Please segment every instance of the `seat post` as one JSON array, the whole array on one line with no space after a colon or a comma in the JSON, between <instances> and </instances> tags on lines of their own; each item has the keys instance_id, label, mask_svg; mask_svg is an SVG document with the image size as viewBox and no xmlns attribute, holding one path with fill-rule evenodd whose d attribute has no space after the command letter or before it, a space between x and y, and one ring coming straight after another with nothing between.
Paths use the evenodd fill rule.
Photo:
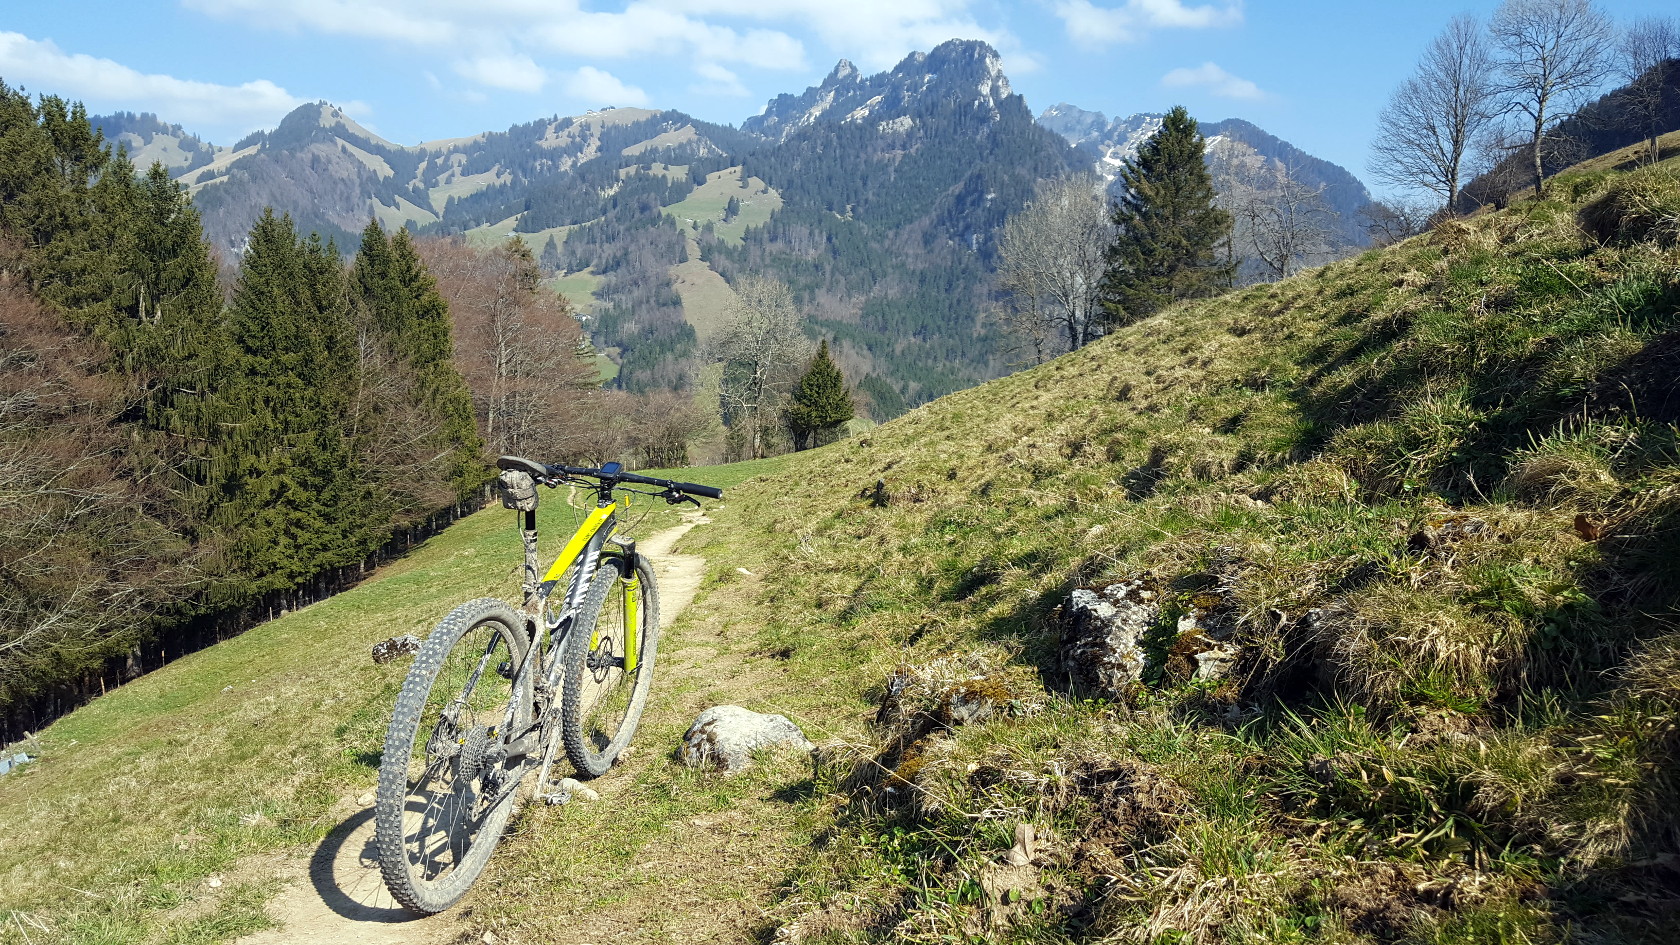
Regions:
<instances>
[{"instance_id":1,"label":"seat post","mask_svg":"<svg viewBox=\"0 0 1680 945\"><path fill-rule=\"evenodd\" d=\"M522 581L523 603L528 607L532 602L538 587L538 535L535 509L522 512L523 518L521 533L524 551L523 577Z\"/></svg>"}]
</instances>

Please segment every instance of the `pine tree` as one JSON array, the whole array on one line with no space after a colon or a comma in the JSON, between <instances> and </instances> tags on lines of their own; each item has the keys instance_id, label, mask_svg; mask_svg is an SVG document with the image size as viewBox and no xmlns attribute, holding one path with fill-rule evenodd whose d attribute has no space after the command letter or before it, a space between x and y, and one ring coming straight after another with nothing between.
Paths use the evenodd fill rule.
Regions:
<instances>
[{"instance_id":1,"label":"pine tree","mask_svg":"<svg viewBox=\"0 0 1680 945\"><path fill-rule=\"evenodd\" d=\"M555 236L551 235L544 246L540 259L540 265L545 272L558 272L564 265L558 242Z\"/></svg>"},{"instance_id":2,"label":"pine tree","mask_svg":"<svg viewBox=\"0 0 1680 945\"><path fill-rule=\"evenodd\" d=\"M837 364L831 359L826 338L792 393L792 402L785 412L786 421L793 433L797 446L802 449L822 445L835 429L854 417L854 404L846 388L843 375Z\"/></svg>"},{"instance_id":3,"label":"pine tree","mask_svg":"<svg viewBox=\"0 0 1680 945\"><path fill-rule=\"evenodd\" d=\"M227 320L231 360L218 391L228 433L216 456L221 502L215 519L232 538L231 562L248 575L256 592L291 589L325 570L357 562L383 540L385 523L370 515L372 498L354 456L348 423L358 376L343 273L335 247L315 236L299 241L290 218L266 211L252 230Z\"/></svg>"},{"instance_id":4,"label":"pine tree","mask_svg":"<svg viewBox=\"0 0 1680 945\"><path fill-rule=\"evenodd\" d=\"M132 240L128 241L127 286L108 335L124 370L144 392L147 461L169 474L148 475L168 485L176 509L197 521L207 514L213 496L207 494L209 445L221 437L214 391L230 360L216 263L204 239L198 213L185 192L158 163L137 184Z\"/></svg>"},{"instance_id":5,"label":"pine tree","mask_svg":"<svg viewBox=\"0 0 1680 945\"><path fill-rule=\"evenodd\" d=\"M479 486L486 475L469 392L453 361L451 316L447 304L404 228L388 239L377 221L372 221L364 231L350 277L351 298L362 337L357 348L363 352L362 391L374 393L359 405L360 414L376 414L368 428L376 433L366 446L377 454L368 457L371 470L392 469L402 472L396 480L380 483L386 488L412 497L413 511L432 511L439 505L459 500Z\"/></svg>"},{"instance_id":6,"label":"pine tree","mask_svg":"<svg viewBox=\"0 0 1680 945\"><path fill-rule=\"evenodd\" d=\"M1223 260L1218 247L1229 238L1232 224L1230 214L1214 205L1215 191L1203 158L1204 142L1196 123L1180 105L1167 114L1161 127L1122 168L1121 179L1127 191L1114 205L1112 218L1119 232L1106 254L1103 306L1111 326L1139 320L1180 299L1210 296L1230 286L1235 264Z\"/></svg>"}]
</instances>

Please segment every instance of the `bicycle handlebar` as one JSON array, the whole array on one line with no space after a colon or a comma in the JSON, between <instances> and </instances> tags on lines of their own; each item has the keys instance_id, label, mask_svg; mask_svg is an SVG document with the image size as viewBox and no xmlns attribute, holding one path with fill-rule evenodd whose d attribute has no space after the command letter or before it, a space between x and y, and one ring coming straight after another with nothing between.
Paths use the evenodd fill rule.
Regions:
<instances>
[{"instance_id":1,"label":"bicycle handlebar","mask_svg":"<svg viewBox=\"0 0 1680 945\"><path fill-rule=\"evenodd\" d=\"M709 486L647 477L622 471L610 474L599 468L575 467L560 465L549 465L515 456L502 456L497 459L497 466L502 469L518 469L530 473L540 480L578 476L585 476L598 479L605 483L614 484L622 482L651 485L686 494L692 494L714 499L721 499L723 494L721 489Z\"/></svg>"}]
</instances>

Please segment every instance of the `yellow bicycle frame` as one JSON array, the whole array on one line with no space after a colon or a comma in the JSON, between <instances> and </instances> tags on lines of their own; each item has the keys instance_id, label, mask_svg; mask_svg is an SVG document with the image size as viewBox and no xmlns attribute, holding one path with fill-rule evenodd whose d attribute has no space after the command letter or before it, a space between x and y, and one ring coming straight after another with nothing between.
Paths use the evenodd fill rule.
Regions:
<instances>
[{"instance_id":1,"label":"yellow bicycle frame","mask_svg":"<svg viewBox=\"0 0 1680 945\"><path fill-rule=\"evenodd\" d=\"M542 579L542 583L558 582L570 566L578 560L603 526L615 513L629 508L629 497L617 497L612 503L599 506L589 513ZM625 611L625 673L635 671L638 660L639 612L639 580L633 567L621 581ZM592 651L599 645L598 632L590 641Z\"/></svg>"},{"instance_id":2,"label":"yellow bicycle frame","mask_svg":"<svg viewBox=\"0 0 1680 945\"><path fill-rule=\"evenodd\" d=\"M598 507L592 511L588 515L542 579L543 583L558 581L572 563L576 561L607 519L620 510L621 502L616 501L610 504Z\"/></svg>"}]
</instances>

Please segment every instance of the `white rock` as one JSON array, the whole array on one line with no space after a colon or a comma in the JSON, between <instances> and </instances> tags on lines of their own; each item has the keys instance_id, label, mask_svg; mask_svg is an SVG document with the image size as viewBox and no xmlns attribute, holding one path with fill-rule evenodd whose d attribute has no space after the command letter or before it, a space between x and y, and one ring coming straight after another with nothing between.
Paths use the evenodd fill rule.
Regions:
<instances>
[{"instance_id":1,"label":"white rock","mask_svg":"<svg viewBox=\"0 0 1680 945\"><path fill-rule=\"evenodd\" d=\"M750 765L752 751L783 745L809 751L814 747L795 724L784 716L758 713L734 705L721 705L707 709L698 716L685 735L680 758L689 767L714 767L725 772L738 771Z\"/></svg>"}]
</instances>

